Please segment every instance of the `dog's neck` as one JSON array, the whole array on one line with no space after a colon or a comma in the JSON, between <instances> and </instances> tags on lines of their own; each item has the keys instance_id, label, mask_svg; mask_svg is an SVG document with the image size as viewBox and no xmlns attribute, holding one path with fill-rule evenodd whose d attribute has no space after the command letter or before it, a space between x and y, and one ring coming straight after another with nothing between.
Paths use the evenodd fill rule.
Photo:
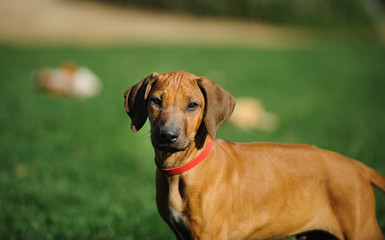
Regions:
<instances>
[{"instance_id":1,"label":"dog's neck","mask_svg":"<svg viewBox=\"0 0 385 240\"><path fill-rule=\"evenodd\" d=\"M172 168L179 167L191 161L201 153L205 148L211 139L208 134L202 144L197 144L196 141L192 141L190 145L186 150L173 153L164 152L159 150L155 149L155 160L158 166L162 168Z\"/></svg>"}]
</instances>

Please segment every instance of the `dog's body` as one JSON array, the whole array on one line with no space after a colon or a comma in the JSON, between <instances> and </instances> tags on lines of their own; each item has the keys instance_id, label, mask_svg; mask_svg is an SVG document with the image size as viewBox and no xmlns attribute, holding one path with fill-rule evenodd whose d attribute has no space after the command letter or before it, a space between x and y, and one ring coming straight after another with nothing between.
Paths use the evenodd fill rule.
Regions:
<instances>
[{"instance_id":1,"label":"dog's body","mask_svg":"<svg viewBox=\"0 0 385 240\"><path fill-rule=\"evenodd\" d=\"M159 167L156 176L157 199L158 210L163 219L171 228L178 239L278 239L296 235L300 239L384 239L375 217L375 200L371 183L385 193L385 178L370 168L357 161L349 159L339 154L307 145L295 145L264 143L236 143L215 139L218 127L231 115L235 104L232 96L210 80L183 72L172 72L159 75L154 73L130 89L125 94L125 107L132 120L132 128L134 132L141 129L148 115L151 125L151 138L155 151L155 160ZM203 161L188 171L174 175L167 175L161 170L177 167L193 161L206 147L212 141L212 151Z\"/></svg>"}]
</instances>

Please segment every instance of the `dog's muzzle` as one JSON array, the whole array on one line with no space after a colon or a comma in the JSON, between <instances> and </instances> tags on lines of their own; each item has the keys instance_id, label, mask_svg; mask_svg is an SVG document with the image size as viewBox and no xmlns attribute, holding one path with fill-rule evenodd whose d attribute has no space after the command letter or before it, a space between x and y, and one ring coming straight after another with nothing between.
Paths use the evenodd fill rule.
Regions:
<instances>
[{"instance_id":1,"label":"dog's muzzle","mask_svg":"<svg viewBox=\"0 0 385 240\"><path fill-rule=\"evenodd\" d=\"M152 144L154 148L162 151L171 153L175 152L182 151L188 148L191 143L190 141L185 141L187 140L185 136L176 128L167 127L163 127L161 128L157 128L151 136Z\"/></svg>"}]
</instances>

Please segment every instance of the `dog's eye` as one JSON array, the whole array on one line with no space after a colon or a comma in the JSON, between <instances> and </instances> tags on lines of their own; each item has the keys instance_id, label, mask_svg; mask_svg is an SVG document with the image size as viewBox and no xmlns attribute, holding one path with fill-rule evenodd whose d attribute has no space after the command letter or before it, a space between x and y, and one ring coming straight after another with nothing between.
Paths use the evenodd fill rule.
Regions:
<instances>
[{"instance_id":1,"label":"dog's eye","mask_svg":"<svg viewBox=\"0 0 385 240\"><path fill-rule=\"evenodd\" d=\"M152 103L156 106L158 107L162 107L162 100L160 98L154 97L155 98L151 98Z\"/></svg>"},{"instance_id":2,"label":"dog's eye","mask_svg":"<svg viewBox=\"0 0 385 240\"><path fill-rule=\"evenodd\" d=\"M187 107L187 110L191 111L196 109L199 105L198 103L194 102L190 102Z\"/></svg>"}]
</instances>

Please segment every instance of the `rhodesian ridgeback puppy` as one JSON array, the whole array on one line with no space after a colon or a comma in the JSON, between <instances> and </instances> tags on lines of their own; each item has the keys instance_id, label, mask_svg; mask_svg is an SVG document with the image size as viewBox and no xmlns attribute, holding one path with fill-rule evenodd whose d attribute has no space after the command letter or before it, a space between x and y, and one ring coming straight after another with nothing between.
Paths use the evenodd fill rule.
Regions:
<instances>
[{"instance_id":1,"label":"rhodesian ridgeback puppy","mask_svg":"<svg viewBox=\"0 0 385 240\"><path fill-rule=\"evenodd\" d=\"M216 139L218 127L228 119L236 105L232 95L205 77L200 77L180 71L161 74L153 73L125 92L125 108L132 121L132 132L140 130L148 117L151 127L151 141L155 150L156 176L156 200L159 213L175 234L177 239L279 239L294 235L300 239L328 239L377 240L384 239L375 216L375 199L372 184L385 193L385 177L363 164L336 153L308 145L297 145L266 143L237 143Z\"/></svg>"}]
</instances>

